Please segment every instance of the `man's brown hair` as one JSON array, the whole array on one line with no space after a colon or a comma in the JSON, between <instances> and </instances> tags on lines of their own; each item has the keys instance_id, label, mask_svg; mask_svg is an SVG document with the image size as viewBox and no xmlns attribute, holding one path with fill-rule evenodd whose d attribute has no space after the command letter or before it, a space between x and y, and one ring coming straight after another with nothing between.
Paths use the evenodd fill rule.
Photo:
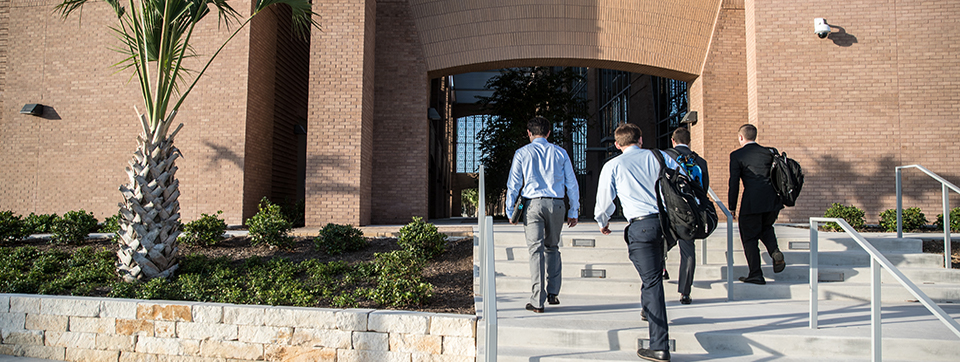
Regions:
<instances>
[{"instance_id":1,"label":"man's brown hair","mask_svg":"<svg viewBox=\"0 0 960 362\"><path fill-rule=\"evenodd\" d=\"M673 133L672 138L677 144L689 145L691 138L690 132L686 127L681 127L676 129Z\"/></svg>"},{"instance_id":2,"label":"man's brown hair","mask_svg":"<svg viewBox=\"0 0 960 362\"><path fill-rule=\"evenodd\" d=\"M551 130L552 126L550 121L543 117L538 116L529 120L527 126L528 131L534 136L541 136L546 137Z\"/></svg>"},{"instance_id":3,"label":"man's brown hair","mask_svg":"<svg viewBox=\"0 0 960 362\"><path fill-rule=\"evenodd\" d=\"M631 123L625 123L616 128L614 134L617 145L622 147L627 145L634 144L638 143L642 136L642 132L640 128L636 125Z\"/></svg>"},{"instance_id":4,"label":"man's brown hair","mask_svg":"<svg viewBox=\"0 0 960 362\"><path fill-rule=\"evenodd\" d=\"M743 124L739 129L738 134L742 135L746 141L756 141L757 136L758 132L757 128L751 124Z\"/></svg>"}]
</instances>

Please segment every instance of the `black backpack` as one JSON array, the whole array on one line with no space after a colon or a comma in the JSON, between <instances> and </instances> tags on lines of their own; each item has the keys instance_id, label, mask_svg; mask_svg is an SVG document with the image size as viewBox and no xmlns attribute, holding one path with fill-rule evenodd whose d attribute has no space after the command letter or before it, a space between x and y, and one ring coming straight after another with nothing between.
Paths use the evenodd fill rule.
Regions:
<instances>
[{"instance_id":1,"label":"black backpack","mask_svg":"<svg viewBox=\"0 0 960 362\"><path fill-rule=\"evenodd\" d=\"M770 152L773 153L773 161L770 173L771 182L777 192L780 199L784 206L790 207L794 206L804 183L804 175L801 167L797 161L787 157L786 153L779 153L777 149L773 148L769 148Z\"/></svg>"},{"instance_id":2,"label":"black backpack","mask_svg":"<svg viewBox=\"0 0 960 362\"><path fill-rule=\"evenodd\" d=\"M715 206L701 185L677 169L673 169L666 166L663 155L658 150L652 150L654 154L660 163L661 167L656 186L658 206L660 210L660 219L666 241L669 249L676 245L677 240L686 240L703 239L707 237L716 229L718 222Z\"/></svg>"}]
</instances>

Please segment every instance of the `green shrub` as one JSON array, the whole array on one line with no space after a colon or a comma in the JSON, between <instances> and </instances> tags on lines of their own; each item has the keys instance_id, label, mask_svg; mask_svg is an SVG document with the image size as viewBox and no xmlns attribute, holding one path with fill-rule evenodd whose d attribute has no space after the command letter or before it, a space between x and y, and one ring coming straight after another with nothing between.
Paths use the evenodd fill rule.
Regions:
<instances>
[{"instance_id":1,"label":"green shrub","mask_svg":"<svg viewBox=\"0 0 960 362\"><path fill-rule=\"evenodd\" d=\"M399 232L398 244L404 249L412 252L418 257L424 260L430 260L443 253L447 243L447 236L439 232L435 225L425 222L419 217L413 217L413 221L402 227Z\"/></svg>"},{"instance_id":2,"label":"green shrub","mask_svg":"<svg viewBox=\"0 0 960 362\"><path fill-rule=\"evenodd\" d=\"M913 207L914 208L903 209L902 216L903 230L917 230L922 228L927 225L927 220L919 208ZM897 222L896 209L889 209L884 211L879 215L880 219L880 225L883 230L890 232L895 232L897 229Z\"/></svg>"},{"instance_id":3,"label":"green shrub","mask_svg":"<svg viewBox=\"0 0 960 362\"><path fill-rule=\"evenodd\" d=\"M39 234L52 233L53 225L59 217L57 214L37 214L31 213L25 218L26 227L30 234Z\"/></svg>"},{"instance_id":4,"label":"green shrub","mask_svg":"<svg viewBox=\"0 0 960 362\"><path fill-rule=\"evenodd\" d=\"M91 214L81 209L78 211L69 211L59 218L53 224L51 242L58 244L78 244L84 241L89 234L97 230L98 226L98 220Z\"/></svg>"},{"instance_id":5,"label":"green shrub","mask_svg":"<svg viewBox=\"0 0 960 362\"><path fill-rule=\"evenodd\" d=\"M950 226L951 232L960 232L960 207L957 207L950 210ZM938 214L935 224L938 228L938 229L943 230L944 225L943 214Z\"/></svg>"},{"instance_id":6,"label":"green shrub","mask_svg":"<svg viewBox=\"0 0 960 362\"><path fill-rule=\"evenodd\" d=\"M100 225L99 230L102 233L116 233L120 231L120 222L121 216L118 211L118 213L105 219Z\"/></svg>"},{"instance_id":7,"label":"green shrub","mask_svg":"<svg viewBox=\"0 0 960 362\"><path fill-rule=\"evenodd\" d=\"M203 246L213 246L222 239L227 227L226 222L218 217L222 213L219 209L215 215L202 214L199 219L189 222L183 227L184 233L181 241L188 245Z\"/></svg>"},{"instance_id":8,"label":"green shrub","mask_svg":"<svg viewBox=\"0 0 960 362\"><path fill-rule=\"evenodd\" d=\"M367 246L367 242L363 235L362 231L350 225L342 225L329 223L319 231L319 236L313 240L317 249L324 249L328 255L339 255L345 252L356 251L361 250Z\"/></svg>"},{"instance_id":9,"label":"green shrub","mask_svg":"<svg viewBox=\"0 0 960 362\"><path fill-rule=\"evenodd\" d=\"M303 227L305 219L304 217L305 213L305 200L301 199L295 202L290 202L290 199L285 199L283 206L282 204L283 213L287 219L292 223L294 227Z\"/></svg>"},{"instance_id":10,"label":"green shrub","mask_svg":"<svg viewBox=\"0 0 960 362\"><path fill-rule=\"evenodd\" d=\"M433 286L422 281L422 271L425 260L409 250L399 250L391 252L375 254L375 262L378 273L377 286L368 294L372 300L381 306L398 307L421 305L427 302L432 295Z\"/></svg>"},{"instance_id":11,"label":"green shrub","mask_svg":"<svg viewBox=\"0 0 960 362\"><path fill-rule=\"evenodd\" d=\"M272 203L264 196L259 205L259 212L246 221L253 245L264 243L272 247L286 248L292 245L292 238L288 237L288 233L292 228L292 224L284 217L281 207Z\"/></svg>"},{"instance_id":12,"label":"green shrub","mask_svg":"<svg viewBox=\"0 0 960 362\"><path fill-rule=\"evenodd\" d=\"M824 217L829 218L839 218L843 219L855 229L863 228L865 224L865 211L854 206L845 206L838 203L833 203L831 207L825 212ZM842 231L842 228L838 224L830 222L832 223L826 223L823 228L828 231Z\"/></svg>"},{"instance_id":13,"label":"green shrub","mask_svg":"<svg viewBox=\"0 0 960 362\"><path fill-rule=\"evenodd\" d=\"M182 295L181 290L177 284L164 278L155 278L137 286L136 295L136 299L171 300L182 300Z\"/></svg>"},{"instance_id":14,"label":"green shrub","mask_svg":"<svg viewBox=\"0 0 960 362\"><path fill-rule=\"evenodd\" d=\"M0 293L18 293L64 295L90 295L95 289L103 287L117 280L115 269L116 256L108 250L94 251L88 247L80 248L71 253L58 250L43 252L33 247L0 248Z\"/></svg>"},{"instance_id":15,"label":"green shrub","mask_svg":"<svg viewBox=\"0 0 960 362\"><path fill-rule=\"evenodd\" d=\"M12 211L4 211L0 213L0 244L10 242L15 242L24 238L30 234L27 229L25 223L19 215L15 215Z\"/></svg>"}]
</instances>

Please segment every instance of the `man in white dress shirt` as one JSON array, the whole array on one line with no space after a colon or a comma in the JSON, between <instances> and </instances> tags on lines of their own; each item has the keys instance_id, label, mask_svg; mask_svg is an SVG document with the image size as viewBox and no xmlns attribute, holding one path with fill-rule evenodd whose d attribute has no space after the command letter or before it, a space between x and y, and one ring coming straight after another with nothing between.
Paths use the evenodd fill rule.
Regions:
<instances>
[{"instance_id":1,"label":"man in white dress shirt","mask_svg":"<svg viewBox=\"0 0 960 362\"><path fill-rule=\"evenodd\" d=\"M614 132L616 147L624 153L607 162L603 167L599 177L595 213L595 218L603 234L610 234L609 221L615 210L614 199L619 196L624 216L630 221L624 232L624 238L628 248L628 254L642 280L641 297L642 312L649 321L650 348L638 348L638 357L653 361L670 361L668 326L662 281L664 242L659 216L656 185L661 165L654 153L662 151L641 149L643 132L634 124L627 123L620 126ZM679 167L675 160L664 154L665 165L671 168Z\"/></svg>"},{"instance_id":2,"label":"man in white dress shirt","mask_svg":"<svg viewBox=\"0 0 960 362\"><path fill-rule=\"evenodd\" d=\"M531 143L517 150L513 159L507 183L507 193L505 209L508 216L513 213L518 194L527 205L523 211L524 229L530 258L529 262L532 282L532 295L525 309L538 313L544 312L544 303L559 304L557 296L560 292L562 264L559 250L560 234L564 221L572 228L577 224L579 209L579 192L577 180L569 157L564 149L547 141L552 129L551 123L543 117L535 117L528 122L527 131ZM565 211L564 196L569 200L570 209Z\"/></svg>"}]
</instances>

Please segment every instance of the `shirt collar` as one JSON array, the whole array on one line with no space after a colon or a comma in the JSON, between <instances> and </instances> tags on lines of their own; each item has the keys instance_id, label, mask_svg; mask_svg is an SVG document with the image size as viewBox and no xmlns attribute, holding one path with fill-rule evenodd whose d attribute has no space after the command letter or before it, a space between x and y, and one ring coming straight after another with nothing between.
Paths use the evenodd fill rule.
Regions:
<instances>
[{"instance_id":1,"label":"shirt collar","mask_svg":"<svg viewBox=\"0 0 960 362\"><path fill-rule=\"evenodd\" d=\"M546 138L542 137L537 137L530 143L549 143L549 142Z\"/></svg>"},{"instance_id":2,"label":"shirt collar","mask_svg":"<svg viewBox=\"0 0 960 362\"><path fill-rule=\"evenodd\" d=\"M638 146L636 145L632 145L620 150L624 153L629 153L638 152L642 149Z\"/></svg>"}]
</instances>

